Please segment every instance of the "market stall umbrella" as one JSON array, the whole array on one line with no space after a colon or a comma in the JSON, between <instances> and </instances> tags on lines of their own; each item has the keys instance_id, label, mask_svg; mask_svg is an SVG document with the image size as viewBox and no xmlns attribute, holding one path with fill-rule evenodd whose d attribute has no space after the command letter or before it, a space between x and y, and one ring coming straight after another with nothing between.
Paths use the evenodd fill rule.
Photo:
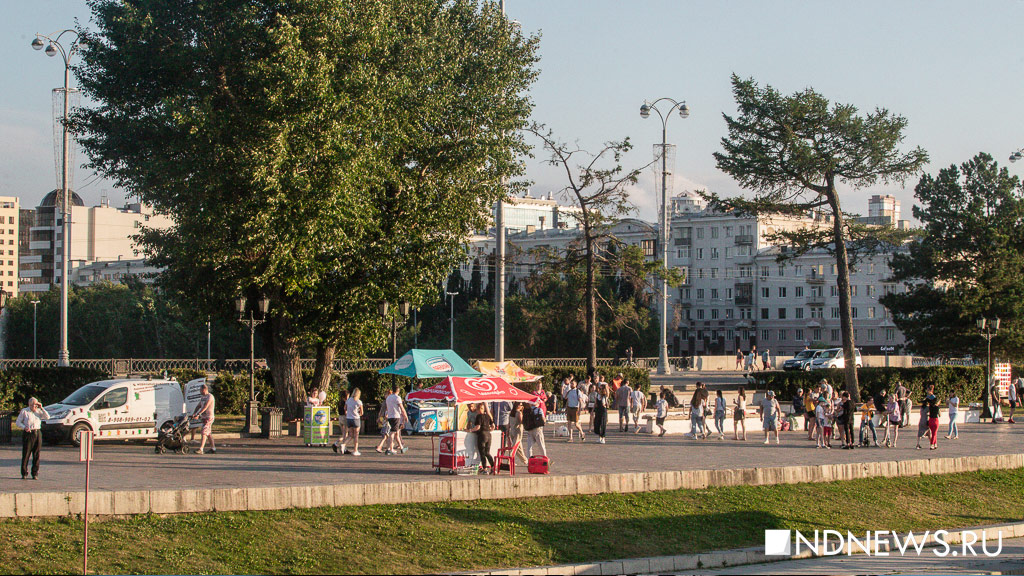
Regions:
<instances>
[{"instance_id":1,"label":"market stall umbrella","mask_svg":"<svg viewBox=\"0 0 1024 576\"><path fill-rule=\"evenodd\" d=\"M472 366L486 375L499 377L510 383L533 382L540 380L542 376L529 373L512 361L494 362L478 361Z\"/></svg>"},{"instance_id":2,"label":"market stall umbrella","mask_svg":"<svg viewBox=\"0 0 1024 576\"><path fill-rule=\"evenodd\" d=\"M394 374L408 377L423 378L468 377L478 377L484 374L474 369L451 349L431 350L411 349L391 365L380 370L380 374Z\"/></svg>"},{"instance_id":3,"label":"market stall umbrella","mask_svg":"<svg viewBox=\"0 0 1024 576\"><path fill-rule=\"evenodd\" d=\"M535 403L540 401L539 397L514 387L500 377L447 377L441 382L433 386L412 392L407 395L407 400L436 401L446 400L458 404L482 402L494 402L499 401Z\"/></svg>"}]
</instances>

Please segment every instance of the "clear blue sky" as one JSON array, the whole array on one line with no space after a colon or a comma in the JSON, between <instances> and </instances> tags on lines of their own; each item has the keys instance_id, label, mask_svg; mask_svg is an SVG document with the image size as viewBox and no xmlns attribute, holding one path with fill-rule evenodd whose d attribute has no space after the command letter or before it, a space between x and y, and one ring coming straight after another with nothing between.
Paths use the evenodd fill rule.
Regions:
<instances>
[{"instance_id":1,"label":"clear blue sky","mask_svg":"<svg viewBox=\"0 0 1024 576\"><path fill-rule=\"evenodd\" d=\"M673 118L669 124L669 141L677 145L677 189L700 185L728 195L740 191L735 183L716 169L712 155L725 131L722 113L734 111L729 82L730 73L753 77L788 93L811 86L832 100L854 104L864 110L882 106L909 118L906 147L921 145L932 155L931 172L987 150L1003 163L1011 151L1024 146L1024 45L1020 40L1020 25L1024 20L1024 1L994 0L986 2L914 1L733 1L507 0L507 13L527 30L542 32L540 78L532 92L536 107L533 119L549 125L563 139L596 149L603 141L630 136L635 147L627 166L647 164L661 132L656 119L641 120L637 111L643 100L667 96L689 102L691 118ZM87 23L89 16L84 0L6 0L0 28L0 75L5 81L0 96L0 195L19 195L29 207L55 186L50 90L61 82L61 64L29 48L35 33L70 28L76 18ZM892 191L903 201L905 218L910 214L913 181L905 191L890 187L846 194L846 208L865 213L867 194ZM80 170L75 183L88 203L96 203L105 191L117 202L123 194ZM560 176L540 166L539 159L529 160L529 174L538 193L562 187ZM646 174L634 196L643 216L653 218L653 174Z\"/></svg>"}]
</instances>

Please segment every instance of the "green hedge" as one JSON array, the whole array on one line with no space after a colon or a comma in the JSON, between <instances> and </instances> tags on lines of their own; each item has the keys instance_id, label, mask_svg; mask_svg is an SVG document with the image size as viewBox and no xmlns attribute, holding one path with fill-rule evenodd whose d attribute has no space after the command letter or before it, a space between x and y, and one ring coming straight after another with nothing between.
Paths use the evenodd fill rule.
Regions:
<instances>
[{"instance_id":1,"label":"green hedge","mask_svg":"<svg viewBox=\"0 0 1024 576\"><path fill-rule=\"evenodd\" d=\"M985 387L984 369L980 367L935 366L911 368L862 368L857 371L862 403L870 398L883 387L890 391L900 382L910 390L915 403L921 403L926 385L934 383L937 396L944 399L953 389L964 402L980 401ZM758 389L772 389L783 400L790 400L799 388L808 389L816 386L820 379L825 378L837 389L845 389L845 371L836 369L809 371L777 371L759 372L753 377Z\"/></svg>"},{"instance_id":2,"label":"green hedge","mask_svg":"<svg viewBox=\"0 0 1024 576\"><path fill-rule=\"evenodd\" d=\"M87 383L111 378L106 371L94 369L69 367L19 367L0 370L0 409L13 410L24 406L29 398L35 396L45 405L59 402L76 390Z\"/></svg>"}]
</instances>

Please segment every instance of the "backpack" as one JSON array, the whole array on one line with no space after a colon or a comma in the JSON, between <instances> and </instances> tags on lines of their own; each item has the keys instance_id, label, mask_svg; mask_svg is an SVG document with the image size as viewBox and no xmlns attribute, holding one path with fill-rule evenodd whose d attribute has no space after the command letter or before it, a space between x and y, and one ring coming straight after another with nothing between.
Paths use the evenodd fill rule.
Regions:
<instances>
[{"instance_id":1,"label":"backpack","mask_svg":"<svg viewBox=\"0 0 1024 576\"><path fill-rule=\"evenodd\" d=\"M544 413L540 407L533 405L525 407L523 414L523 424L524 430L532 430L543 427L545 423Z\"/></svg>"}]
</instances>

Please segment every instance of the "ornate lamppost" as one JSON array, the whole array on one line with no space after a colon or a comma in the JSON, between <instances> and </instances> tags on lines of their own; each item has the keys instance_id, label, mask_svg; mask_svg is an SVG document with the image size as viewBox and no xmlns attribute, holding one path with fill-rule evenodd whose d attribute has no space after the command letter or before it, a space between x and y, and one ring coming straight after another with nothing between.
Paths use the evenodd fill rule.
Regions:
<instances>
[{"instance_id":1,"label":"ornate lamppost","mask_svg":"<svg viewBox=\"0 0 1024 576\"><path fill-rule=\"evenodd\" d=\"M987 348L986 363L987 367L986 374L986 386L983 401L983 410L980 419L989 418L994 420L994 409L990 404L990 399L992 392L992 361L991 342L1000 328L1000 319L996 318L991 321L985 318L982 318L977 321L977 325L982 337L987 341Z\"/></svg>"},{"instance_id":2,"label":"ornate lamppost","mask_svg":"<svg viewBox=\"0 0 1024 576\"><path fill-rule=\"evenodd\" d=\"M250 329L250 363L249 367L250 383L250 395L246 407L245 433L251 436L259 435L261 431L258 421L258 403L255 398L255 386L254 371L255 367L254 354L254 336L256 327L265 322L269 306L269 298L263 297L253 303L243 296L239 296L235 301L235 308L238 315L238 321ZM255 316L258 310L259 317ZM249 312L246 318L245 312Z\"/></svg>"}]
</instances>

